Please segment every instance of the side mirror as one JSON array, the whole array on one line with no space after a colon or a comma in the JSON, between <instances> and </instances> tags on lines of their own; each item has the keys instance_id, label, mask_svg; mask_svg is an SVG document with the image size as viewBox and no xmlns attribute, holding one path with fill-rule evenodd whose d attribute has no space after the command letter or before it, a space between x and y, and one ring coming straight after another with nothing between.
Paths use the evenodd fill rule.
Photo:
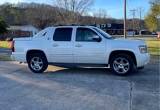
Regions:
<instances>
[{"instance_id":1,"label":"side mirror","mask_svg":"<svg viewBox=\"0 0 160 110\"><path fill-rule=\"evenodd\" d=\"M101 37L97 36L93 36L93 38L92 39L97 42L101 42L102 38L101 40Z\"/></svg>"}]
</instances>

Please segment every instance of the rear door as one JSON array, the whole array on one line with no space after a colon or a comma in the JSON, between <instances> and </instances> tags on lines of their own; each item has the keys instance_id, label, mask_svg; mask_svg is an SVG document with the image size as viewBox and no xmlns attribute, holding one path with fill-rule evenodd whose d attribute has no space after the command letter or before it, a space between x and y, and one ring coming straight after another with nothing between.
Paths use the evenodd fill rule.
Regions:
<instances>
[{"instance_id":1,"label":"rear door","mask_svg":"<svg viewBox=\"0 0 160 110\"><path fill-rule=\"evenodd\" d=\"M61 63L73 63L73 45L72 36L73 28L69 27L64 27L59 28L56 28L53 36L52 48L51 49L52 55L51 53L52 57L51 55L52 62Z\"/></svg>"}]
</instances>

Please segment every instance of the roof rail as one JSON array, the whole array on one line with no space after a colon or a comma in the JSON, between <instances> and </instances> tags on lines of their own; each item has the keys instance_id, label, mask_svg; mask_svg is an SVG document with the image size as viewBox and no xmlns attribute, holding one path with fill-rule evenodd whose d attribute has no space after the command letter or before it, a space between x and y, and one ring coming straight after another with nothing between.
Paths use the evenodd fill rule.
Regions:
<instances>
[{"instance_id":1,"label":"roof rail","mask_svg":"<svg viewBox=\"0 0 160 110\"><path fill-rule=\"evenodd\" d=\"M59 26L96 26L94 25L84 25L76 24L72 24L66 25L61 24L57 25L52 25L56 27Z\"/></svg>"},{"instance_id":2,"label":"roof rail","mask_svg":"<svg viewBox=\"0 0 160 110\"><path fill-rule=\"evenodd\" d=\"M66 24L68 25L64 24L60 24L56 25L53 26L80 26L77 24Z\"/></svg>"}]
</instances>

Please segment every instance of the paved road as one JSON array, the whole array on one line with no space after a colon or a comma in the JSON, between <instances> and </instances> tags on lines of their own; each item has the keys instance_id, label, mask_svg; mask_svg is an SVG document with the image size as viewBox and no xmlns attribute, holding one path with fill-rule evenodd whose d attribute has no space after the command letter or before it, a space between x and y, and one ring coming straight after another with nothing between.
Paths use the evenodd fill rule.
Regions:
<instances>
[{"instance_id":1,"label":"paved road","mask_svg":"<svg viewBox=\"0 0 160 110\"><path fill-rule=\"evenodd\" d=\"M15 62L0 62L0 110L159 110L160 98L160 83L159 79L160 77L158 65L160 63L158 59L154 59L146 68L138 73L132 74L126 77L122 77L111 74L108 70L104 69L66 69L58 67L50 66L47 71L43 74L34 74L30 72L25 64L21 65Z\"/></svg>"}]
</instances>

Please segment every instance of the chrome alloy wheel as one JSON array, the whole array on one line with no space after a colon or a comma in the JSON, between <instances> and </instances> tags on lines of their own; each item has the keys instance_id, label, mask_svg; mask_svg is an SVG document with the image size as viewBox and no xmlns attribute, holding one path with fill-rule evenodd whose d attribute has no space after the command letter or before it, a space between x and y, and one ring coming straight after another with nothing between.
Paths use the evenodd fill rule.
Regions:
<instances>
[{"instance_id":1,"label":"chrome alloy wheel","mask_svg":"<svg viewBox=\"0 0 160 110\"><path fill-rule=\"evenodd\" d=\"M128 60L126 58L118 57L120 58L116 58L113 62L113 67L116 72L120 74L124 74L128 72L130 68L130 64Z\"/></svg>"},{"instance_id":2,"label":"chrome alloy wheel","mask_svg":"<svg viewBox=\"0 0 160 110\"><path fill-rule=\"evenodd\" d=\"M33 70L38 71L42 69L43 67L43 62L41 58L37 57L33 57L31 60L30 65Z\"/></svg>"}]
</instances>

